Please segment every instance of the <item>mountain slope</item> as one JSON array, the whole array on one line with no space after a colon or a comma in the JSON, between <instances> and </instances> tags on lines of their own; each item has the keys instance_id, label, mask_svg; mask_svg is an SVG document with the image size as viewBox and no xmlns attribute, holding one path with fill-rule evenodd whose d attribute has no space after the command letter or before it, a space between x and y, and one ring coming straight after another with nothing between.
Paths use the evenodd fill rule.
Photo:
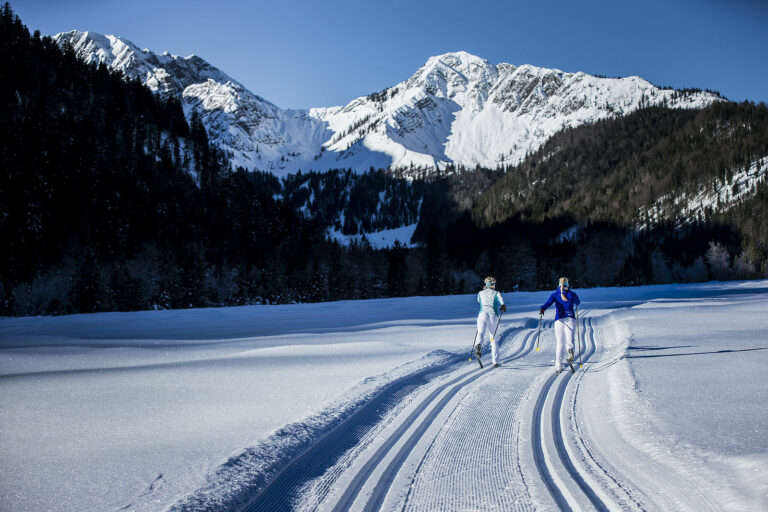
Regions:
<instances>
[{"instance_id":1,"label":"mountain slope","mask_svg":"<svg viewBox=\"0 0 768 512\"><path fill-rule=\"evenodd\" d=\"M499 223L515 217L541 221L569 215L577 223L609 222L624 225L664 222L688 222L696 220L697 214L689 212L697 206L703 220L711 219L713 214L726 211L732 203L751 197L762 180L761 163L768 154L768 110L765 105L739 104L722 102L694 112L650 107L626 116L560 132L486 191L475 205L474 215L480 225Z\"/></svg>"},{"instance_id":2,"label":"mountain slope","mask_svg":"<svg viewBox=\"0 0 768 512\"><path fill-rule=\"evenodd\" d=\"M432 57L408 79L378 93L359 97L345 106L299 110L284 110L246 89L243 85L197 56L181 57L142 50L126 39L89 32L72 31L55 36L60 45L69 45L87 62L102 62L132 78L139 79L157 93L177 95L183 101L186 113L198 112L213 141L232 153L232 164L282 174L299 170L354 169L413 166L444 169L450 165L472 167L477 165L493 168L509 163L516 164L564 127L572 127L630 113L642 106L661 105L677 108L699 108L722 99L709 92L685 92L658 88L638 77L611 79L526 65L494 64L462 51Z\"/></svg>"},{"instance_id":3,"label":"mountain slope","mask_svg":"<svg viewBox=\"0 0 768 512\"><path fill-rule=\"evenodd\" d=\"M502 164L517 163L561 129L627 114L643 106L662 105L678 108L700 108L720 99L715 94L699 92L683 93L672 90L663 90L638 77L619 79L598 78L582 73L571 73L525 65L517 67L503 63L495 66L483 59L461 51L430 58L426 64L407 80L380 93L357 99L342 109L313 114L328 120L331 128L337 135L326 145L329 150L365 155L366 151L389 155L392 166L405 167L411 164L444 168L449 164L495 168Z\"/></svg>"},{"instance_id":4,"label":"mountain slope","mask_svg":"<svg viewBox=\"0 0 768 512\"><path fill-rule=\"evenodd\" d=\"M62 46L71 46L80 58L86 62L105 63L112 69L123 72L126 77L139 80L157 93L176 96L182 101L187 115L198 112L211 140L232 154L232 163L251 169L276 170L280 168L278 163L294 155L314 154L323 142L331 136L324 123L308 116L308 112L282 109L248 90L241 84L199 57L192 55L184 58L167 53L157 54L145 49L140 49L130 41L118 37L89 32L72 31L56 35L54 39Z\"/></svg>"}]
</instances>

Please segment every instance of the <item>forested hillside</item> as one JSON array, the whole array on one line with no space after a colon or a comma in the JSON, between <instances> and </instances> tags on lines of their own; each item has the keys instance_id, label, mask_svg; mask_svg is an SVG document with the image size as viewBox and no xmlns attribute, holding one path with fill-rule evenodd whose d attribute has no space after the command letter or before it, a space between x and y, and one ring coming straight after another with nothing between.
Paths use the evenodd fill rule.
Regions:
<instances>
[{"instance_id":1,"label":"forested hillside","mask_svg":"<svg viewBox=\"0 0 768 512\"><path fill-rule=\"evenodd\" d=\"M508 170L473 206L472 219L478 226L528 226L526 238L534 241L541 238L529 230L543 230L551 235L567 233L562 244L547 243L547 248L574 243L570 268L583 277L582 284L657 282L714 277L764 275L768 269L768 215L764 215L768 192L764 159L768 154L768 108L763 104L721 102L696 111L647 108L627 116L560 132L519 166ZM606 260L605 265L589 265L593 259L586 253L591 245ZM743 191L733 177L741 174ZM719 254L714 265L720 270L713 271L713 253ZM549 249L538 247L537 254Z\"/></svg>"},{"instance_id":2,"label":"forested hillside","mask_svg":"<svg viewBox=\"0 0 768 512\"><path fill-rule=\"evenodd\" d=\"M324 177L295 177L282 183L271 175L229 169L221 152L209 144L206 131L194 116L188 124L177 101L153 95L147 88L103 67L81 63L70 49L62 51L50 38L30 33L6 3L0 14L0 180L0 236L5 244L0 256L0 314L44 314L272 302L309 301L386 295L386 253L375 255L369 246L345 248L325 240L326 224L336 224L347 233L386 225L387 217L414 223L418 212L418 197L411 197L409 184L376 172L352 178L348 172ZM301 195L321 180L325 185L325 204ZM367 209L382 193L391 197L385 212L374 204L373 215ZM332 213L340 205L345 217ZM339 193L346 186L352 193Z\"/></svg>"},{"instance_id":3,"label":"forested hillside","mask_svg":"<svg viewBox=\"0 0 768 512\"><path fill-rule=\"evenodd\" d=\"M768 186L765 179L768 150L768 110L764 104L718 102L702 110L643 109L632 114L561 132L517 166L494 169L449 168L444 172L371 170L361 173L350 169L299 173L279 179L270 174L228 168L226 155L209 142L208 133L195 115L186 120L180 104L104 67L81 63L70 48L59 48L50 38L29 32L6 3L0 14L0 236L5 244L0 256L0 315L20 315L314 301L476 291L486 274L496 275L501 291L553 288L559 275L569 275L574 286L625 285L768 276ZM358 235L417 224L411 245L376 250L362 237L348 246L329 239L329 232Z\"/></svg>"},{"instance_id":4,"label":"forested hillside","mask_svg":"<svg viewBox=\"0 0 768 512\"><path fill-rule=\"evenodd\" d=\"M768 154L768 109L762 104L720 102L700 110L676 110L650 107L624 117L599 122L589 126L565 130L552 137L542 148L504 176L476 205L473 215L481 225L490 225L515 217L537 221L568 215L577 223L610 222L619 225L637 225L639 210L667 194L680 195L693 192L702 185L718 188L732 186L734 171L748 167ZM676 211L666 211L663 220L674 220Z\"/></svg>"}]
</instances>

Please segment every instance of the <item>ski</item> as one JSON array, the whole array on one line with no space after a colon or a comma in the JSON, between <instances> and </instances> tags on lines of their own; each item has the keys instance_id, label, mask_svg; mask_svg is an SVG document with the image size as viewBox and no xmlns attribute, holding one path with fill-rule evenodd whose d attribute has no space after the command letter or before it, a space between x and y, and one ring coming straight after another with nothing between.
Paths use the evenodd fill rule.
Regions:
<instances>
[{"instance_id":1,"label":"ski","mask_svg":"<svg viewBox=\"0 0 768 512\"><path fill-rule=\"evenodd\" d=\"M476 350L476 352L477 360L482 370L483 366L481 359L481 346L482 345L478 344Z\"/></svg>"},{"instance_id":2,"label":"ski","mask_svg":"<svg viewBox=\"0 0 768 512\"><path fill-rule=\"evenodd\" d=\"M575 370L571 362L569 361L568 360L568 364L572 373L575 373Z\"/></svg>"}]
</instances>

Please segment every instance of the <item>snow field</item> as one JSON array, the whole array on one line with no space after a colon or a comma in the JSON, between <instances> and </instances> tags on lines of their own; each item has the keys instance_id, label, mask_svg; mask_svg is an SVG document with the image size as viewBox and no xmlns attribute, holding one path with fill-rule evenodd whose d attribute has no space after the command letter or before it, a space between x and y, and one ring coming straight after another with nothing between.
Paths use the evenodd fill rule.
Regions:
<instances>
[{"instance_id":1,"label":"snow field","mask_svg":"<svg viewBox=\"0 0 768 512\"><path fill-rule=\"evenodd\" d=\"M432 328L382 327L336 334L268 336L228 340L115 340L140 326L116 330L101 348L97 339L39 339L20 328L18 340L3 339L0 405L3 461L2 501L11 503L12 510L100 510L106 502L118 508L129 504L145 510L160 510L202 488L206 500L228 500L239 486L250 485L275 467L267 452L293 454L292 450L276 450L276 445L299 445L344 415L345 411L385 382L440 361L440 355L422 357L443 347L430 336L452 337L453 326ZM238 457L282 428L302 419L301 428L285 431L267 447L253 455L251 467ZM7 324L35 323L35 319L8 319ZM220 328L237 332L240 325ZM184 322L177 322L178 331L186 330ZM101 332L103 327L92 325L88 328ZM327 319L318 319L316 324L327 325Z\"/></svg>"},{"instance_id":2,"label":"snow field","mask_svg":"<svg viewBox=\"0 0 768 512\"><path fill-rule=\"evenodd\" d=\"M623 395L623 404L632 406L633 422L627 410L620 416L626 420L619 423L642 451L687 481L676 489L675 494L700 493L711 509L743 510L768 508L768 427L768 397L761 373L768 360L768 339L765 328L765 298L754 294L730 297L716 296L703 300L657 299L638 306L617 317L627 323L631 341L625 359L626 367L621 386L615 386ZM703 503L698 508L707 509Z\"/></svg>"},{"instance_id":3,"label":"snow field","mask_svg":"<svg viewBox=\"0 0 768 512\"><path fill-rule=\"evenodd\" d=\"M402 245L406 247L414 247L411 241L417 225L415 223L410 225L368 233L364 235L374 249L392 248L397 240ZM362 239L363 235L343 235L340 231L332 230L328 230L328 237L341 243L348 246L353 242L360 243Z\"/></svg>"},{"instance_id":4,"label":"snow field","mask_svg":"<svg viewBox=\"0 0 768 512\"><path fill-rule=\"evenodd\" d=\"M283 510L556 510L565 505L576 510L768 510L768 402L761 370L768 361L765 321L768 281L578 290L584 306L580 320L584 367L554 377L552 321L544 321L539 353L535 351L537 312L547 293L506 293L508 308L499 330L501 367L481 369L467 359L477 311L473 296L427 297L321 304L0 319L0 503L9 510L201 510L220 509Z\"/></svg>"},{"instance_id":5,"label":"snow field","mask_svg":"<svg viewBox=\"0 0 768 512\"><path fill-rule=\"evenodd\" d=\"M576 422L579 426L582 453L591 460L603 477L609 476L609 492L619 506L627 510L711 510L711 503L700 495L687 480L649 456L644 447L638 445L638 434L625 428L628 423L639 422L639 431L647 427L647 419L638 422L641 413L632 401L632 392L627 393L619 387L632 384L625 371L623 359L623 350L619 347L614 351L605 350L594 366L593 373L584 373L582 395L576 402ZM605 411L611 411L611 421L605 421Z\"/></svg>"}]
</instances>

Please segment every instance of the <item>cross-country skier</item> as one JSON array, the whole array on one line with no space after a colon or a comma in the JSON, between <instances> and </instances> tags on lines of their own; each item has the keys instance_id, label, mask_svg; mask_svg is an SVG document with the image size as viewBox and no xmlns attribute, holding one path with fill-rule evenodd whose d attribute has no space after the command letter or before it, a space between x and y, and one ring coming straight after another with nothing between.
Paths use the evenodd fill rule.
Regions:
<instances>
[{"instance_id":1,"label":"cross-country skier","mask_svg":"<svg viewBox=\"0 0 768 512\"><path fill-rule=\"evenodd\" d=\"M546 309L554 303L556 308L555 325L556 342L555 361L555 370L557 374L561 374L564 364L572 364L574 357L574 335L576 328L576 322L574 310L574 306L579 305L580 300L576 293L569 289L569 282L567 277L561 277L559 280L559 285L556 291L551 294L549 298L540 308L540 315L543 315Z\"/></svg>"},{"instance_id":2,"label":"cross-country skier","mask_svg":"<svg viewBox=\"0 0 768 512\"><path fill-rule=\"evenodd\" d=\"M497 357L498 347L494 334L498 326L500 311L506 311L506 306L500 293L495 290L496 282L495 278L488 276L484 282L485 288L477 294L477 300L480 305L480 309L477 320L477 328L478 334L477 339L476 352L479 359L481 352L481 346L487 333L490 338L492 353L492 362L495 368L499 366Z\"/></svg>"}]
</instances>

